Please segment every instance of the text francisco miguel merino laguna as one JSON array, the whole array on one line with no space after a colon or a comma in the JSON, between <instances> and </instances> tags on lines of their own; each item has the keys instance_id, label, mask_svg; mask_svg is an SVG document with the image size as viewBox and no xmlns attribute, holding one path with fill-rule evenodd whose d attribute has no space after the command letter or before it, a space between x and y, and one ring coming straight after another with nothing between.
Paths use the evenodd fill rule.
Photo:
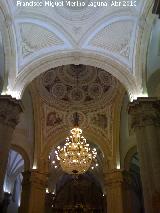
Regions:
<instances>
[{"instance_id":1,"label":"text francisco miguel merino laguna","mask_svg":"<svg viewBox=\"0 0 160 213\"><path fill-rule=\"evenodd\" d=\"M62 6L66 5L70 7L82 7L87 6L94 7L98 7L103 6L101 7L112 6L120 7L118 6L128 7L132 7L136 6L136 0L114 0L109 3L108 2L103 0L103 1L100 0L96 1L92 1L88 4L86 5L85 1L76 1L64 0L50 1L46 1L48 0L41 2L43 1L19 1L17 0L16 2L16 6L19 7L64 7Z\"/></svg>"}]
</instances>

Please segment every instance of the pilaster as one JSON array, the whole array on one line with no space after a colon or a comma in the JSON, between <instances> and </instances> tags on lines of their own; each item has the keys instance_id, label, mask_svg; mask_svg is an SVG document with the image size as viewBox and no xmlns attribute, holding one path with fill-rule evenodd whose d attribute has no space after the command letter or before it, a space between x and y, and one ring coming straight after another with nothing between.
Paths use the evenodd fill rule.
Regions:
<instances>
[{"instance_id":1,"label":"pilaster","mask_svg":"<svg viewBox=\"0 0 160 213\"><path fill-rule=\"evenodd\" d=\"M37 170L33 170L31 171L27 171L23 173L22 195L21 200L21 204L19 212L22 213L44 213L45 211L45 198L47 179L48 181L47 175L46 173L42 173Z\"/></svg>"},{"instance_id":2,"label":"pilaster","mask_svg":"<svg viewBox=\"0 0 160 213\"><path fill-rule=\"evenodd\" d=\"M137 147L139 155L140 161L141 176L143 188L144 201L145 207L145 213L154 213L152 212L160 213L160 199L159 201L160 188L160 142L159 144L160 138L160 100L153 98L139 98L131 103L130 102L128 111L130 115L131 121L131 128L135 131L137 142Z\"/></svg>"},{"instance_id":3,"label":"pilaster","mask_svg":"<svg viewBox=\"0 0 160 213\"><path fill-rule=\"evenodd\" d=\"M121 170L115 170L105 173L104 179L106 191L107 201L107 212L112 213L124 213L124 206L123 201L124 197L123 186L123 182L124 180L123 175Z\"/></svg>"}]
</instances>

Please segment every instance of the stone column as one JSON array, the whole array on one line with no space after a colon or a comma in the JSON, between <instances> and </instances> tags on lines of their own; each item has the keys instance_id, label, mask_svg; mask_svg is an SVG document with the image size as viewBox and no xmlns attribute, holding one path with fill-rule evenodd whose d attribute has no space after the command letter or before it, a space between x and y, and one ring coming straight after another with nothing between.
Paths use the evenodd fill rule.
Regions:
<instances>
[{"instance_id":1,"label":"stone column","mask_svg":"<svg viewBox=\"0 0 160 213\"><path fill-rule=\"evenodd\" d=\"M0 203L2 202L3 198L3 189L4 179L6 171L7 164L9 151L12 137L15 127L18 123L19 119L19 116L22 111L22 105L20 100L17 100L13 98L10 96L0 96Z\"/></svg>"},{"instance_id":2,"label":"stone column","mask_svg":"<svg viewBox=\"0 0 160 213\"><path fill-rule=\"evenodd\" d=\"M104 180L106 192L107 200L107 212L112 213L124 213L124 206L123 202L124 198L123 184L124 180L123 178L123 174L121 170L114 170L109 172L108 172L104 174Z\"/></svg>"},{"instance_id":3,"label":"stone column","mask_svg":"<svg viewBox=\"0 0 160 213\"><path fill-rule=\"evenodd\" d=\"M47 179L47 174L39 172L38 170L34 170L30 171L27 171L23 173L22 193L21 198L21 205L19 211L21 213L44 213L45 211L45 204L46 186L47 182L48 178Z\"/></svg>"},{"instance_id":4,"label":"stone column","mask_svg":"<svg viewBox=\"0 0 160 213\"><path fill-rule=\"evenodd\" d=\"M131 120L131 128L135 131L137 142L137 147L139 155L140 161L140 169L143 188L143 192L145 209L145 213L160 213L160 101L155 98L138 98L138 99L129 104L129 112Z\"/></svg>"}]
</instances>

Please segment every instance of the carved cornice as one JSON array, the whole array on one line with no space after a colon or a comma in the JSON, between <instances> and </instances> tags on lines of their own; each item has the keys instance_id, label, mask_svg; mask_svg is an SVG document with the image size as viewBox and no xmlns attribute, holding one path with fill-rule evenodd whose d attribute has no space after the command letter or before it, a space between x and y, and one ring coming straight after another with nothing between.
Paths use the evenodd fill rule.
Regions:
<instances>
[{"instance_id":1,"label":"carved cornice","mask_svg":"<svg viewBox=\"0 0 160 213\"><path fill-rule=\"evenodd\" d=\"M1 124L9 126L13 128L18 124L19 120L19 116L22 111L23 113L23 108L22 103L21 101L11 97L12 96L6 95L2 96L0 96L0 122Z\"/></svg>"},{"instance_id":2,"label":"carved cornice","mask_svg":"<svg viewBox=\"0 0 160 213\"><path fill-rule=\"evenodd\" d=\"M128 112L130 116L131 114L131 128L134 128L148 126L152 125L156 126L160 126L160 100L156 98L138 98L138 99L130 103L129 102Z\"/></svg>"}]
</instances>

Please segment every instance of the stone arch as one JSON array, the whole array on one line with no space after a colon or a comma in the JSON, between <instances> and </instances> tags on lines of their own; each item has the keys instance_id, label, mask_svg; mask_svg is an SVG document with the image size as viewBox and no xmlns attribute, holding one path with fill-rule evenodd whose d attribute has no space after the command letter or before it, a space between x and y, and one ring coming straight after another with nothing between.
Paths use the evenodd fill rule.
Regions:
<instances>
[{"instance_id":1,"label":"stone arch","mask_svg":"<svg viewBox=\"0 0 160 213\"><path fill-rule=\"evenodd\" d=\"M4 78L3 90L4 94L7 90L9 75L11 80L13 78L15 77L16 69L17 58L15 52L16 54L16 48L14 34L14 27L12 24L12 20L10 17L10 10L8 5L6 1L2 0L0 3L0 30L2 37L3 44L5 57L4 60L5 77ZM13 53L14 50L14 55Z\"/></svg>"},{"instance_id":2,"label":"stone arch","mask_svg":"<svg viewBox=\"0 0 160 213\"><path fill-rule=\"evenodd\" d=\"M125 157L124 162L124 169L128 171L129 171L130 165L131 160L134 154L137 153L137 146L132 146L134 147L130 148Z\"/></svg>"},{"instance_id":3,"label":"stone arch","mask_svg":"<svg viewBox=\"0 0 160 213\"><path fill-rule=\"evenodd\" d=\"M150 41L150 39L153 23L155 18L152 13L153 2L152 0L148 0L143 6L141 12L138 22L137 27L137 37L135 45L133 67L133 72L136 77L136 82L141 86L143 97L146 96L148 96L146 85L146 69L147 59L148 45Z\"/></svg>"},{"instance_id":4,"label":"stone arch","mask_svg":"<svg viewBox=\"0 0 160 213\"><path fill-rule=\"evenodd\" d=\"M160 97L160 69L157 70L153 72L153 73L148 80L147 85L148 92L149 96L154 97Z\"/></svg>"},{"instance_id":5,"label":"stone arch","mask_svg":"<svg viewBox=\"0 0 160 213\"><path fill-rule=\"evenodd\" d=\"M30 169L30 161L28 155L25 150L21 147L17 145L13 144L11 144L11 149L12 149L20 154L21 154L21 155L24 160L24 170L26 171Z\"/></svg>"},{"instance_id":6,"label":"stone arch","mask_svg":"<svg viewBox=\"0 0 160 213\"><path fill-rule=\"evenodd\" d=\"M118 79L126 89L128 93L131 98L135 98L141 94L141 90L137 83L136 82L135 78L129 70L121 64L110 58L105 57L97 53L97 54L93 53L90 51L84 51L78 52L72 51L68 51L64 53L61 52L56 54L54 54L51 56L47 56L36 61L26 66L17 77L15 86L11 90L14 92L12 93L17 95L17 97L21 98L25 89L30 82L36 77L47 70L53 68L64 65L73 64L81 64L93 66L106 70L108 72Z\"/></svg>"}]
</instances>

